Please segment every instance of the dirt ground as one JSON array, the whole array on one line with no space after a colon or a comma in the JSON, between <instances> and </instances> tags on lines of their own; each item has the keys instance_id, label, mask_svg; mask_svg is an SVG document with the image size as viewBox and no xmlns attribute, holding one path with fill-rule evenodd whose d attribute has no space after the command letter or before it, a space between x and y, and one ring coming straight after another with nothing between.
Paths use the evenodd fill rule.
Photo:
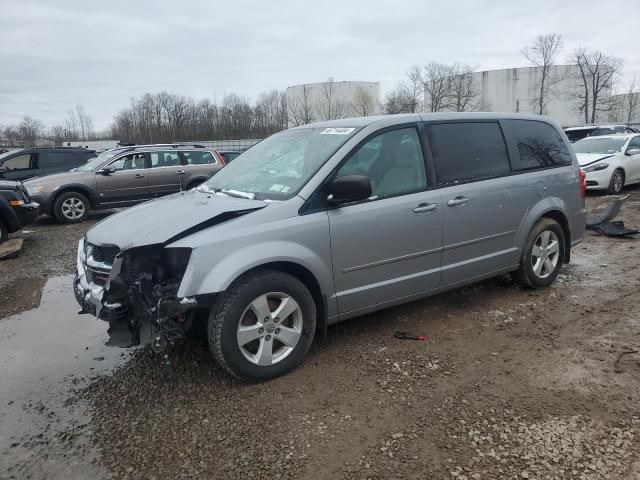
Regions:
<instances>
[{"instance_id":1,"label":"dirt ground","mask_svg":"<svg viewBox=\"0 0 640 480\"><path fill-rule=\"evenodd\" d=\"M293 373L263 384L244 384L230 379L212 359L204 344L184 341L169 348L166 359L142 349L124 357L99 345L106 335L98 321L80 316L88 326L75 350L69 339L76 335L73 299L68 276L48 280L39 308L8 316L38 303L44 275L71 272L76 240L90 224L65 228L44 221L25 235L25 253L0 265L0 384L10 384L9 393L0 394L0 434L0 478L87 478L158 479L173 478L250 479L525 479L529 478L640 479L640 353L640 334L640 319L636 303L640 289L640 244L637 239L613 239L589 233L552 288L535 291L520 289L506 276L330 327L326 341L317 340L304 364ZM12 349L18 339L34 338L33 331L45 329L53 318L66 338ZM634 190L619 217L629 226L640 226L640 193ZM23 370L31 357L40 359L50 381ZM392 334L399 329L429 336L425 342L394 339ZM610 200L604 196L589 196L589 208ZM34 378L28 393L21 387L26 379Z\"/></svg>"}]
</instances>

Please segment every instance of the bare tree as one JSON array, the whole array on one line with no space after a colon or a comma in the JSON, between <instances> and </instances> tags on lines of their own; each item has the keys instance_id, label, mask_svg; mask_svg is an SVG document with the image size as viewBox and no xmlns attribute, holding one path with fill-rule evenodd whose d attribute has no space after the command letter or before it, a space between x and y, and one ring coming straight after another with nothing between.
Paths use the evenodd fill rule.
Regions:
<instances>
[{"instance_id":1,"label":"bare tree","mask_svg":"<svg viewBox=\"0 0 640 480\"><path fill-rule=\"evenodd\" d=\"M44 124L39 120L29 116L24 116L17 128L19 134L20 142L26 146L32 146L36 145L39 139L43 135L44 129Z\"/></svg>"},{"instance_id":2,"label":"bare tree","mask_svg":"<svg viewBox=\"0 0 640 480\"><path fill-rule=\"evenodd\" d=\"M618 57L607 55L599 51L588 51L582 47L573 51L568 58L569 63L577 65L579 86L579 90L576 94L578 109L584 116L585 123L596 123L598 111L610 111L612 107L611 98L604 93L612 89L614 76L622 70L623 60Z\"/></svg>"},{"instance_id":3,"label":"bare tree","mask_svg":"<svg viewBox=\"0 0 640 480\"><path fill-rule=\"evenodd\" d=\"M420 110L422 96L421 91L422 90L421 83L415 84L409 81L399 83L397 87L388 93L385 97L382 107L382 111L386 114L414 113Z\"/></svg>"},{"instance_id":4,"label":"bare tree","mask_svg":"<svg viewBox=\"0 0 640 480\"><path fill-rule=\"evenodd\" d=\"M451 101L452 81L455 73L451 66L442 63L432 62L424 66L422 70L415 67L409 72L410 78L414 76L416 82L420 78L424 90L425 108L432 112L446 111L451 109Z\"/></svg>"},{"instance_id":5,"label":"bare tree","mask_svg":"<svg viewBox=\"0 0 640 480\"><path fill-rule=\"evenodd\" d=\"M539 78L537 84L537 94L533 101L536 113L541 115L545 113L546 107L554 85L558 83L564 76L552 73L552 68L554 65L556 56L563 47L563 41L561 35L557 34L547 34L545 35L538 35L532 45L524 48L521 53L539 71Z\"/></svg>"},{"instance_id":6,"label":"bare tree","mask_svg":"<svg viewBox=\"0 0 640 480\"><path fill-rule=\"evenodd\" d=\"M339 96L338 89L335 81L330 77L327 82L324 82L321 87L321 92L316 105L316 109L318 116L321 120L330 120L342 118L345 116L347 109L347 105L343 98Z\"/></svg>"},{"instance_id":7,"label":"bare tree","mask_svg":"<svg viewBox=\"0 0 640 480\"><path fill-rule=\"evenodd\" d=\"M60 125L56 125L49 128L48 135L49 139L53 142L54 145L58 146L62 145L62 144L65 139L65 135L64 137L65 131L64 126Z\"/></svg>"},{"instance_id":8,"label":"bare tree","mask_svg":"<svg viewBox=\"0 0 640 480\"><path fill-rule=\"evenodd\" d=\"M474 75L476 68L466 64L461 65L456 63L450 68L451 72L451 76L449 98L449 103L450 109L458 112L475 111L481 110L483 105L480 97L480 93L476 87Z\"/></svg>"},{"instance_id":9,"label":"bare tree","mask_svg":"<svg viewBox=\"0 0 640 480\"><path fill-rule=\"evenodd\" d=\"M302 92L298 95L293 96L289 98L287 103L288 111L288 118L293 126L298 126L310 123L314 120L314 109L311 98L310 88L306 85L302 85Z\"/></svg>"},{"instance_id":10,"label":"bare tree","mask_svg":"<svg viewBox=\"0 0 640 480\"><path fill-rule=\"evenodd\" d=\"M376 102L372 94L363 87L357 87L353 95L353 100L351 103L351 109L356 116L368 116L375 112Z\"/></svg>"},{"instance_id":11,"label":"bare tree","mask_svg":"<svg viewBox=\"0 0 640 480\"><path fill-rule=\"evenodd\" d=\"M91 117L87 114L82 106L78 104L75 108L80 137L81 140L84 141L91 139L93 132L93 125Z\"/></svg>"}]
</instances>

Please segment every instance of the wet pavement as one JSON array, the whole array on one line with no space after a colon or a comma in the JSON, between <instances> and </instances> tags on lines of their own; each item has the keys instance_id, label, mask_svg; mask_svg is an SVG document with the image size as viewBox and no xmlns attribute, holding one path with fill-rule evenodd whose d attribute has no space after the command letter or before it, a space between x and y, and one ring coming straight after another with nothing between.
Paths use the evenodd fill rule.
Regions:
<instances>
[{"instance_id":1,"label":"wet pavement","mask_svg":"<svg viewBox=\"0 0 640 480\"><path fill-rule=\"evenodd\" d=\"M28 308L39 303L34 309L0 319L0 460L0 478L99 478L103 476L89 441L86 407L73 393L88 383L93 376L108 373L125 361L124 351L105 347L106 326L93 317L77 314L78 308L70 288L72 277L68 275L44 280L39 278L22 281L15 293L17 306Z\"/></svg>"}]
</instances>

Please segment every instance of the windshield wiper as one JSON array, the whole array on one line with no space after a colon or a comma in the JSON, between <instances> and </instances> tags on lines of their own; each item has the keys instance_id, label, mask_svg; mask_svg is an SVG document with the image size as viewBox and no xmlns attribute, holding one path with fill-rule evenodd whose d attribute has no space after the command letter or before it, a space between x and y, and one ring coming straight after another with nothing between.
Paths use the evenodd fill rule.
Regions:
<instances>
[{"instance_id":1,"label":"windshield wiper","mask_svg":"<svg viewBox=\"0 0 640 480\"><path fill-rule=\"evenodd\" d=\"M214 193L222 193L231 197L247 199L254 200L255 198L255 193L251 193L230 189L223 189L217 188L219 189L214 189Z\"/></svg>"}]
</instances>

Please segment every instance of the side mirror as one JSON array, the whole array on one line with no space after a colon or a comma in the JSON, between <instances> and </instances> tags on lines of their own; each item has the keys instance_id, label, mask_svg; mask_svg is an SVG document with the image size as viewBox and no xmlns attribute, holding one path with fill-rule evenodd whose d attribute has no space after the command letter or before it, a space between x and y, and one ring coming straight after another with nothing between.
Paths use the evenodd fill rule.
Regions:
<instances>
[{"instance_id":1,"label":"side mirror","mask_svg":"<svg viewBox=\"0 0 640 480\"><path fill-rule=\"evenodd\" d=\"M115 167L111 166L107 166L105 167L100 169L96 172L102 175L109 175L115 173L116 171Z\"/></svg>"},{"instance_id":2,"label":"side mirror","mask_svg":"<svg viewBox=\"0 0 640 480\"><path fill-rule=\"evenodd\" d=\"M627 150L626 155L630 156L632 155L636 155L640 154L640 148L634 147Z\"/></svg>"},{"instance_id":3,"label":"side mirror","mask_svg":"<svg viewBox=\"0 0 640 480\"><path fill-rule=\"evenodd\" d=\"M327 201L332 204L337 205L367 199L372 195L372 188L370 179L366 176L362 175L348 175L334 178L328 185L328 194Z\"/></svg>"}]
</instances>

